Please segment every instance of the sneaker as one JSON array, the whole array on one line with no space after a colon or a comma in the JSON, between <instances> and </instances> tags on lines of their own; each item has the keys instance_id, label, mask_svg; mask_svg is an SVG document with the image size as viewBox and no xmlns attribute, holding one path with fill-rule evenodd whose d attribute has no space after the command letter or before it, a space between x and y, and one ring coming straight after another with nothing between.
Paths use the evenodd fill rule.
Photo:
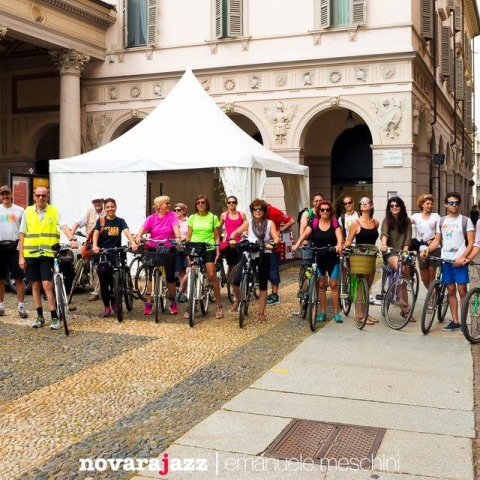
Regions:
<instances>
[{"instance_id":1,"label":"sneaker","mask_svg":"<svg viewBox=\"0 0 480 480\"><path fill-rule=\"evenodd\" d=\"M61 327L61 323L59 319L57 318L52 318L51 323L50 329L53 330L59 330Z\"/></svg>"},{"instance_id":2,"label":"sneaker","mask_svg":"<svg viewBox=\"0 0 480 480\"><path fill-rule=\"evenodd\" d=\"M24 319L28 318L28 315L24 306L22 306L18 308L18 313L20 317L20 318Z\"/></svg>"},{"instance_id":3,"label":"sneaker","mask_svg":"<svg viewBox=\"0 0 480 480\"><path fill-rule=\"evenodd\" d=\"M333 320L337 323L343 323L343 321L342 316L338 313L337 313L333 316Z\"/></svg>"},{"instance_id":4,"label":"sneaker","mask_svg":"<svg viewBox=\"0 0 480 480\"><path fill-rule=\"evenodd\" d=\"M171 316L172 315L176 315L178 314L178 310L177 305L175 302L171 302L169 308Z\"/></svg>"},{"instance_id":5,"label":"sneaker","mask_svg":"<svg viewBox=\"0 0 480 480\"><path fill-rule=\"evenodd\" d=\"M110 307L105 307L103 315L104 318L106 318L110 317L112 312L111 311Z\"/></svg>"},{"instance_id":6,"label":"sneaker","mask_svg":"<svg viewBox=\"0 0 480 480\"><path fill-rule=\"evenodd\" d=\"M327 314L322 312L318 314L316 318L316 322L320 323L325 321L327 317L326 315Z\"/></svg>"},{"instance_id":7,"label":"sneaker","mask_svg":"<svg viewBox=\"0 0 480 480\"><path fill-rule=\"evenodd\" d=\"M37 318L31 326L34 328L40 328L45 326L45 320L43 317L39 316Z\"/></svg>"},{"instance_id":8,"label":"sneaker","mask_svg":"<svg viewBox=\"0 0 480 480\"><path fill-rule=\"evenodd\" d=\"M117 309L116 303L111 303L111 311L112 313L116 313L116 309Z\"/></svg>"},{"instance_id":9,"label":"sneaker","mask_svg":"<svg viewBox=\"0 0 480 480\"><path fill-rule=\"evenodd\" d=\"M151 315L152 313L152 304L150 303L145 303L145 305L143 313L145 315Z\"/></svg>"},{"instance_id":10,"label":"sneaker","mask_svg":"<svg viewBox=\"0 0 480 480\"><path fill-rule=\"evenodd\" d=\"M5 310L2 306L0 309L0 316L4 316L5 314Z\"/></svg>"},{"instance_id":11,"label":"sneaker","mask_svg":"<svg viewBox=\"0 0 480 480\"><path fill-rule=\"evenodd\" d=\"M374 296L372 295L370 295L369 298L369 304L374 305L376 304L376 300Z\"/></svg>"},{"instance_id":12,"label":"sneaker","mask_svg":"<svg viewBox=\"0 0 480 480\"><path fill-rule=\"evenodd\" d=\"M459 331L461 328L460 324L450 321L450 323L446 326L443 329L443 331L451 332L454 331Z\"/></svg>"},{"instance_id":13,"label":"sneaker","mask_svg":"<svg viewBox=\"0 0 480 480\"><path fill-rule=\"evenodd\" d=\"M267 296L267 305L275 305L280 304L280 300L278 295L276 294L271 294L270 299Z\"/></svg>"},{"instance_id":14,"label":"sneaker","mask_svg":"<svg viewBox=\"0 0 480 480\"><path fill-rule=\"evenodd\" d=\"M267 297L267 302L273 298L274 294L272 293L273 294L269 294Z\"/></svg>"},{"instance_id":15,"label":"sneaker","mask_svg":"<svg viewBox=\"0 0 480 480\"><path fill-rule=\"evenodd\" d=\"M178 296L177 302L178 301L180 303L186 303L188 302L188 298L184 294L180 293Z\"/></svg>"}]
</instances>

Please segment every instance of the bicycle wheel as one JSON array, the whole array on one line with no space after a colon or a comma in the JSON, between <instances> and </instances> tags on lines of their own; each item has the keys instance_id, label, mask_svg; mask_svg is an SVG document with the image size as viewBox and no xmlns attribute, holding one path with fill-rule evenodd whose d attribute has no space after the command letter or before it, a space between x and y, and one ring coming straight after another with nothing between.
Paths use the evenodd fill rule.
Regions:
<instances>
[{"instance_id":1,"label":"bicycle wheel","mask_svg":"<svg viewBox=\"0 0 480 480\"><path fill-rule=\"evenodd\" d=\"M164 269L162 269L160 279L160 306L163 314L164 313L166 312L167 304L168 289L166 279L165 273Z\"/></svg>"},{"instance_id":2,"label":"bicycle wheel","mask_svg":"<svg viewBox=\"0 0 480 480\"><path fill-rule=\"evenodd\" d=\"M340 292L340 304L342 309L347 316L349 315L351 308L352 301L351 294L351 278L350 274L348 274L346 269L342 268L341 274L343 279L343 287Z\"/></svg>"},{"instance_id":3,"label":"bicycle wheel","mask_svg":"<svg viewBox=\"0 0 480 480\"><path fill-rule=\"evenodd\" d=\"M123 321L123 309L122 286L121 272L115 269L114 274L113 286L114 288L114 299L117 319L119 323Z\"/></svg>"},{"instance_id":4,"label":"bicycle wheel","mask_svg":"<svg viewBox=\"0 0 480 480\"><path fill-rule=\"evenodd\" d=\"M200 302L200 309L203 316L207 314L210 301L210 292L212 287L207 284L207 281L206 274L202 274L201 278L200 295L201 293Z\"/></svg>"},{"instance_id":5,"label":"bicycle wheel","mask_svg":"<svg viewBox=\"0 0 480 480\"><path fill-rule=\"evenodd\" d=\"M222 276L222 285L225 285L227 289L227 295L229 300L231 304L233 304L235 299L233 291L232 284L230 281L230 277L229 275L227 276L225 271L224 264L222 264L222 270L221 268Z\"/></svg>"},{"instance_id":6,"label":"bicycle wheel","mask_svg":"<svg viewBox=\"0 0 480 480\"><path fill-rule=\"evenodd\" d=\"M77 288L81 281L85 267L85 261L83 258L79 258L76 263L75 266L75 274L70 291L68 297L68 305L71 302L74 292Z\"/></svg>"},{"instance_id":7,"label":"bicycle wheel","mask_svg":"<svg viewBox=\"0 0 480 480\"><path fill-rule=\"evenodd\" d=\"M363 329L367 321L368 316L369 312L369 289L367 280L363 277L355 276L355 280L352 279L352 287L352 291L351 295L354 302L354 311L356 326L359 330Z\"/></svg>"},{"instance_id":8,"label":"bicycle wheel","mask_svg":"<svg viewBox=\"0 0 480 480\"><path fill-rule=\"evenodd\" d=\"M437 280L434 280L429 286L427 292L424 303L422 311L421 324L421 330L424 335L428 334L430 330L436 315L439 308L439 304L440 292L441 286Z\"/></svg>"},{"instance_id":9,"label":"bicycle wheel","mask_svg":"<svg viewBox=\"0 0 480 480\"><path fill-rule=\"evenodd\" d=\"M318 306L318 294L319 288L316 274L312 272L312 275L309 281L308 300L308 315L311 332L315 332L317 327L317 321L316 321Z\"/></svg>"},{"instance_id":10,"label":"bicycle wheel","mask_svg":"<svg viewBox=\"0 0 480 480\"><path fill-rule=\"evenodd\" d=\"M245 317L248 313L248 307L247 303L248 299L248 274L245 272L243 272L239 292L239 304L238 308L239 314L239 328L243 328Z\"/></svg>"},{"instance_id":11,"label":"bicycle wheel","mask_svg":"<svg viewBox=\"0 0 480 480\"><path fill-rule=\"evenodd\" d=\"M412 316L415 303L415 299L412 286L409 280L403 279L398 279L391 284L387 290L384 302L385 306L385 318L388 325L393 329L399 330L405 327Z\"/></svg>"},{"instance_id":12,"label":"bicycle wheel","mask_svg":"<svg viewBox=\"0 0 480 480\"><path fill-rule=\"evenodd\" d=\"M137 255L137 256L133 258L133 259L128 266L130 272L134 274L135 276L135 281L134 283L135 287L134 294L135 298L139 299L145 302L146 301L144 296L140 295L140 291L137 287L137 278L139 270L143 265L144 267L143 259L141 255ZM145 289L144 288L143 291L143 295L145 291Z\"/></svg>"},{"instance_id":13,"label":"bicycle wheel","mask_svg":"<svg viewBox=\"0 0 480 480\"><path fill-rule=\"evenodd\" d=\"M134 294L136 298L142 300L140 301L146 302L146 292L149 274L150 274L149 268L143 263L137 270L135 275L134 286Z\"/></svg>"},{"instance_id":14,"label":"bicycle wheel","mask_svg":"<svg viewBox=\"0 0 480 480\"><path fill-rule=\"evenodd\" d=\"M449 306L448 299L448 293L445 284L442 284L440 292L440 296L439 303L440 305L437 311L437 318L439 322L443 322L445 318Z\"/></svg>"},{"instance_id":15,"label":"bicycle wheel","mask_svg":"<svg viewBox=\"0 0 480 480\"><path fill-rule=\"evenodd\" d=\"M155 310L155 314L154 319L155 323L159 322L160 299L161 293L161 286L162 278L158 269L155 269L153 277L153 289L152 296L153 294L152 300L153 306Z\"/></svg>"},{"instance_id":16,"label":"bicycle wheel","mask_svg":"<svg viewBox=\"0 0 480 480\"><path fill-rule=\"evenodd\" d=\"M415 301L418 297L419 287L419 275L418 271L415 267L411 266L410 269L411 269L410 280L415 298Z\"/></svg>"},{"instance_id":17,"label":"bicycle wheel","mask_svg":"<svg viewBox=\"0 0 480 480\"><path fill-rule=\"evenodd\" d=\"M67 300L63 280L60 275L55 275L55 290L57 309L57 313L60 320L63 324L65 335L69 335L69 331L67 317Z\"/></svg>"},{"instance_id":18,"label":"bicycle wheel","mask_svg":"<svg viewBox=\"0 0 480 480\"><path fill-rule=\"evenodd\" d=\"M124 272L125 276L123 290L126 308L130 313L133 309L134 299L135 299L133 282L130 271L128 266L125 266Z\"/></svg>"},{"instance_id":19,"label":"bicycle wheel","mask_svg":"<svg viewBox=\"0 0 480 480\"><path fill-rule=\"evenodd\" d=\"M189 319L189 326L192 327L195 325L195 312L196 304L197 298L196 300L197 280L197 274L196 270L192 268L189 273L188 283L189 289L189 296L188 294L189 299L188 312L189 316L188 321Z\"/></svg>"},{"instance_id":20,"label":"bicycle wheel","mask_svg":"<svg viewBox=\"0 0 480 480\"><path fill-rule=\"evenodd\" d=\"M308 305L308 280L306 274L307 270L305 265L301 265L299 273L298 282L298 286L297 297L299 301L299 312L300 316L304 319L306 317Z\"/></svg>"},{"instance_id":21,"label":"bicycle wheel","mask_svg":"<svg viewBox=\"0 0 480 480\"><path fill-rule=\"evenodd\" d=\"M480 343L480 287L476 287L469 290L462 304L461 311L461 329L465 337L470 343L475 344Z\"/></svg>"}]
</instances>

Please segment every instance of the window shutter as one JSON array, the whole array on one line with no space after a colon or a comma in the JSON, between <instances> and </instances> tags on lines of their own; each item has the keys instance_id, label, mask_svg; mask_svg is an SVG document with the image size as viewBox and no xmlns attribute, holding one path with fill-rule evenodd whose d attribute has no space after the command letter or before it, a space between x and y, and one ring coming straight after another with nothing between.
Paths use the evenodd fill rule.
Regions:
<instances>
[{"instance_id":1,"label":"window shutter","mask_svg":"<svg viewBox=\"0 0 480 480\"><path fill-rule=\"evenodd\" d=\"M453 10L454 8L454 0L447 0L447 5L450 10Z\"/></svg>"},{"instance_id":2,"label":"window shutter","mask_svg":"<svg viewBox=\"0 0 480 480\"><path fill-rule=\"evenodd\" d=\"M421 0L421 36L426 39L433 39L433 17L432 0Z\"/></svg>"},{"instance_id":3,"label":"window shutter","mask_svg":"<svg viewBox=\"0 0 480 480\"><path fill-rule=\"evenodd\" d=\"M123 48L126 48L128 44L128 40L127 38L128 34L128 30L127 25L128 25L127 12L127 4L128 0L122 0L122 7L123 19L122 32L123 44Z\"/></svg>"},{"instance_id":4,"label":"window shutter","mask_svg":"<svg viewBox=\"0 0 480 480\"><path fill-rule=\"evenodd\" d=\"M461 20L461 9L459 6L455 6L455 23L454 28L455 26L455 31L458 32L462 30Z\"/></svg>"},{"instance_id":5,"label":"window shutter","mask_svg":"<svg viewBox=\"0 0 480 480\"><path fill-rule=\"evenodd\" d=\"M148 45L155 45L157 42L157 0L148 0L148 40L147 38Z\"/></svg>"},{"instance_id":6,"label":"window shutter","mask_svg":"<svg viewBox=\"0 0 480 480\"><path fill-rule=\"evenodd\" d=\"M216 38L223 38L223 0L215 0L215 34Z\"/></svg>"},{"instance_id":7,"label":"window shutter","mask_svg":"<svg viewBox=\"0 0 480 480\"><path fill-rule=\"evenodd\" d=\"M451 61L450 56L450 29L446 26L442 26L441 29L441 74L445 77L450 77L450 65Z\"/></svg>"},{"instance_id":8,"label":"window shutter","mask_svg":"<svg viewBox=\"0 0 480 480\"><path fill-rule=\"evenodd\" d=\"M330 18L331 18L330 11L330 0L320 0L320 27L321 29L330 27L331 23Z\"/></svg>"},{"instance_id":9,"label":"window shutter","mask_svg":"<svg viewBox=\"0 0 480 480\"><path fill-rule=\"evenodd\" d=\"M455 85L456 90L455 91L457 100L463 100L464 98L464 77L463 60L461 59L456 59L456 87Z\"/></svg>"},{"instance_id":10,"label":"window shutter","mask_svg":"<svg viewBox=\"0 0 480 480\"><path fill-rule=\"evenodd\" d=\"M466 87L465 96L465 126L467 133L472 133L472 88L468 86Z\"/></svg>"},{"instance_id":11,"label":"window shutter","mask_svg":"<svg viewBox=\"0 0 480 480\"><path fill-rule=\"evenodd\" d=\"M352 13L351 15L352 25L365 25L366 21L366 4L365 0L351 0L350 9Z\"/></svg>"},{"instance_id":12,"label":"window shutter","mask_svg":"<svg viewBox=\"0 0 480 480\"><path fill-rule=\"evenodd\" d=\"M242 36L242 28L243 20L242 15L243 11L242 4L242 0L228 0L228 14L227 37L237 37Z\"/></svg>"}]
</instances>

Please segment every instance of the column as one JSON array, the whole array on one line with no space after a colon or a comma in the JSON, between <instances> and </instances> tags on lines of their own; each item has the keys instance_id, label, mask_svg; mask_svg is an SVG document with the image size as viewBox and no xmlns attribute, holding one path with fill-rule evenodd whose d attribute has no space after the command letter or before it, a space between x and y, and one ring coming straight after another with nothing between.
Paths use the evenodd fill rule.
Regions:
<instances>
[{"instance_id":1,"label":"column","mask_svg":"<svg viewBox=\"0 0 480 480\"><path fill-rule=\"evenodd\" d=\"M80 77L83 70L90 57L74 50L49 51L52 60L59 70L60 76L60 158L66 158L81 154L81 112L80 89Z\"/></svg>"}]
</instances>

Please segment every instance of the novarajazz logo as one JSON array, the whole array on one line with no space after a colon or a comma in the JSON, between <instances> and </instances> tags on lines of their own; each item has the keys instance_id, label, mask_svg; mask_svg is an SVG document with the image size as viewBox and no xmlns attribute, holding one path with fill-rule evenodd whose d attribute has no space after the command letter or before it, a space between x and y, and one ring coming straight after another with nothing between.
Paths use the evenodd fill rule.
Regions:
<instances>
[{"instance_id":1,"label":"novarajazz logo","mask_svg":"<svg viewBox=\"0 0 480 480\"><path fill-rule=\"evenodd\" d=\"M79 460L80 464L79 471L98 471L102 472L107 470L116 471L121 471L140 472L144 471L157 472L159 476L166 476L169 472L190 471L208 471L208 463L206 458L170 458L168 453L164 453L162 458L100 458L92 459L88 458Z\"/></svg>"}]
</instances>

